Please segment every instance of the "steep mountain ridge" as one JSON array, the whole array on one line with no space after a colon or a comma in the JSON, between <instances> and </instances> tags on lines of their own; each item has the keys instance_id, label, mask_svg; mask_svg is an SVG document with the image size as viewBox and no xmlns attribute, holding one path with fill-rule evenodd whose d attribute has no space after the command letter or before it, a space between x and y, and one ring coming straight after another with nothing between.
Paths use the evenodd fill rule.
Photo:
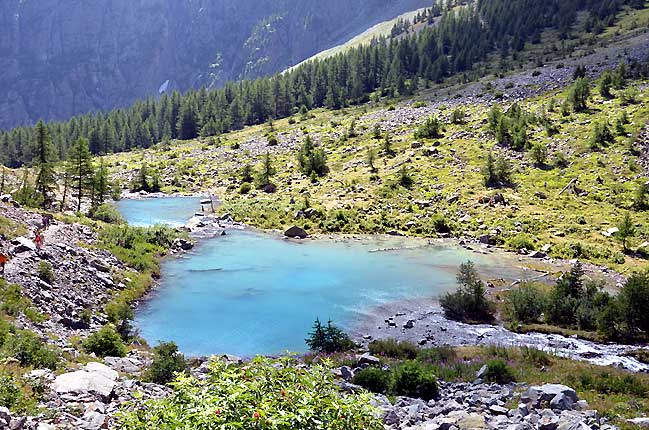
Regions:
<instances>
[{"instance_id":1,"label":"steep mountain ridge","mask_svg":"<svg viewBox=\"0 0 649 430\"><path fill-rule=\"evenodd\" d=\"M278 71L322 50L344 41L379 21L430 3L426 0L388 0L352 1L330 0L326 2L287 0L280 1L186 0L110 0L102 3L79 0L46 0L37 2L9 0L0 12L0 128L32 123L39 119L64 119L76 114L125 106L137 99L156 94L161 85L169 79L169 89L185 90L200 86L218 86L231 79L254 77Z\"/></svg>"}]
</instances>

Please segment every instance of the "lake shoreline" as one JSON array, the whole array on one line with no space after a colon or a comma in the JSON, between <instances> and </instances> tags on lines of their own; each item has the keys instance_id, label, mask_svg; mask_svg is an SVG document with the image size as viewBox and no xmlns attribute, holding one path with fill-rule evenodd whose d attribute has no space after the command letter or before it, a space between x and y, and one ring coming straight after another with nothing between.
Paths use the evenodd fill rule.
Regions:
<instances>
[{"instance_id":1,"label":"lake shoreline","mask_svg":"<svg viewBox=\"0 0 649 430\"><path fill-rule=\"evenodd\" d=\"M399 301L387 302L375 308L365 309L359 323L349 327L352 337L366 347L369 339L384 339L392 337L417 343L424 347L445 345L460 346L488 344L537 347L541 349L558 351L560 355L575 357L599 364L618 365L633 371L649 371L649 365L645 365L630 357L624 357L621 353L642 347L634 346L600 344L552 334L531 333L523 335L509 331L499 325L470 326L445 319L435 298L410 301ZM394 252L413 248L436 247L449 247L462 248L477 254L497 256L522 269L529 271L530 277L523 279L495 279L488 281L488 293L493 297L519 283L529 279L542 278L551 283L558 273L569 269L571 262L551 259L538 259L510 252L502 248L450 238L439 239L402 236L358 234L317 234L304 239L285 238L280 230L265 230L235 222L229 217L212 215L194 215L181 229L188 232L199 248L205 240L216 240L222 234L234 229L254 232L271 236L275 239L297 243L307 243L313 241L321 243L369 243L378 245L371 252ZM147 293L136 302L136 310L160 291L162 279L157 279ZM604 276L611 275L603 268L586 264L587 273ZM172 253L161 258L161 265L166 259L179 257L197 251L193 248ZM402 328L410 320L415 321L411 329ZM603 354L597 353L597 346L608 351ZM609 284L618 280L613 276ZM402 246L392 246L395 242Z\"/></svg>"}]
</instances>

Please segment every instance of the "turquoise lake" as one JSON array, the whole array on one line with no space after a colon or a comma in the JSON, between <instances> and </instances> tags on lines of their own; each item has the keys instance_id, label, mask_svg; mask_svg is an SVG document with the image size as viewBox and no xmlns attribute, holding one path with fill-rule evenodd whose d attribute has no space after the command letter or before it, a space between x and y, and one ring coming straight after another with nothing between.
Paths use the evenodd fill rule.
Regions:
<instances>
[{"instance_id":1,"label":"turquoise lake","mask_svg":"<svg viewBox=\"0 0 649 430\"><path fill-rule=\"evenodd\" d=\"M227 235L201 241L189 254L163 260L161 285L140 308L136 315L136 325L144 338L152 344L160 340L174 340L185 354L200 355L227 353L248 357L258 354L278 354L286 351L301 352L307 350L304 340L317 316L324 321L331 319L342 327L351 328L381 305L412 299L430 299L455 288L455 275L459 265L469 259L474 261L483 275L489 277L504 277L513 270L494 255L483 255L450 245L432 245L404 238L388 238L336 241L326 239L297 242L283 239L276 235L256 232L231 230ZM119 202L119 208L129 221L143 225L148 216L175 225L184 223L199 208L198 199L166 198ZM410 247L396 251L376 251L394 247Z\"/></svg>"}]
</instances>

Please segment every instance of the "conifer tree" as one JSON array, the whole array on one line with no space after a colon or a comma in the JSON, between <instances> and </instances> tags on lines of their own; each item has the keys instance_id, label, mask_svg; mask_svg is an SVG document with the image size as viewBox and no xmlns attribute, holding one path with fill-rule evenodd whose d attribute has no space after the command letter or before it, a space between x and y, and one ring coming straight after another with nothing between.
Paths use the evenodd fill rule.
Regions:
<instances>
[{"instance_id":1,"label":"conifer tree","mask_svg":"<svg viewBox=\"0 0 649 430\"><path fill-rule=\"evenodd\" d=\"M68 153L68 164L70 179L74 192L74 196L78 199L77 208L77 212L81 212L81 207L82 199L92 193L93 187L93 177L94 173L92 165L92 158L90 153L88 140L80 137L72 146Z\"/></svg>"},{"instance_id":2,"label":"conifer tree","mask_svg":"<svg viewBox=\"0 0 649 430\"><path fill-rule=\"evenodd\" d=\"M38 169L38 173L36 181L36 190L40 195L41 203L44 209L51 204L51 195L56 187L56 176L53 164L53 147L49 133L43 121L41 119L35 127L36 141L36 151L34 163Z\"/></svg>"}]
</instances>

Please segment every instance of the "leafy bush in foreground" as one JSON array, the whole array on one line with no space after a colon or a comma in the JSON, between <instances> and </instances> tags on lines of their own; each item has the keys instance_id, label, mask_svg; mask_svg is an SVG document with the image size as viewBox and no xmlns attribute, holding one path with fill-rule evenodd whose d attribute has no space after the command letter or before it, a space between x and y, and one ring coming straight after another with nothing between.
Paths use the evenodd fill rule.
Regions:
<instances>
[{"instance_id":1,"label":"leafy bush in foreground","mask_svg":"<svg viewBox=\"0 0 649 430\"><path fill-rule=\"evenodd\" d=\"M368 393L354 394L343 394L336 385L328 363L314 365L307 370L298 368L296 360L286 357L276 360L258 357L244 367L230 366L220 361L211 361L207 380L200 381L190 376L180 376L172 384L176 394L167 398L147 401L143 404L135 404L123 412L119 419L118 427L124 430L147 430L153 428L160 430L191 429L290 430L358 430L382 430L383 426L370 403L371 397Z\"/></svg>"},{"instance_id":2,"label":"leafy bush in foreground","mask_svg":"<svg viewBox=\"0 0 649 430\"><path fill-rule=\"evenodd\" d=\"M506 384L514 381L515 379L511 369L503 360L496 359L488 361L486 365L487 366L486 370L483 375L483 379L488 382L494 382L500 384Z\"/></svg>"},{"instance_id":3,"label":"leafy bush in foreground","mask_svg":"<svg viewBox=\"0 0 649 430\"><path fill-rule=\"evenodd\" d=\"M436 377L428 366L417 362L407 362L395 371L393 391L395 395L407 396L414 398L420 398L424 400L429 400L435 398L439 393L439 388Z\"/></svg>"}]
</instances>

